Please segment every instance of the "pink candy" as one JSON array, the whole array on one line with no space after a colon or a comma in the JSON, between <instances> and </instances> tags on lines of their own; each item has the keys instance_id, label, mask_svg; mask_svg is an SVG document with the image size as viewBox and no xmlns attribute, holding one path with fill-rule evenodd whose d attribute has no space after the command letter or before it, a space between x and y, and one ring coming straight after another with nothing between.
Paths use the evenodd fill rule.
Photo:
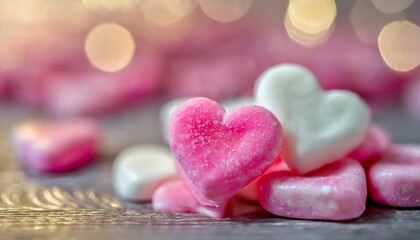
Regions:
<instances>
[{"instance_id":1,"label":"pink candy","mask_svg":"<svg viewBox=\"0 0 420 240\"><path fill-rule=\"evenodd\" d=\"M162 185L157 189L153 195L152 200L153 208L155 211L167 213L199 213L207 215L214 218L220 218L226 216L226 211L227 203L223 206L219 207L207 206L201 204L196 200L188 189L181 180L173 180Z\"/></svg>"},{"instance_id":2,"label":"pink candy","mask_svg":"<svg viewBox=\"0 0 420 240\"><path fill-rule=\"evenodd\" d=\"M93 122L86 120L72 120L70 121L34 121L23 123L15 127L12 133L12 140L15 151L18 157L24 165L35 170L43 172L60 172L69 171L80 167L92 161L96 154L99 141L100 131L97 125Z\"/></svg>"},{"instance_id":3,"label":"pink candy","mask_svg":"<svg viewBox=\"0 0 420 240\"><path fill-rule=\"evenodd\" d=\"M179 61L170 72L169 87L171 94L177 97L181 97L190 96L188 97L201 96L208 97L213 99L224 100L237 96L249 95L251 91L253 84L259 73L256 66L251 57L244 55L235 54L234 56L219 56L202 58L202 57Z\"/></svg>"},{"instance_id":4,"label":"pink candy","mask_svg":"<svg viewBox=\"0 0 420 240\"><path fill-rule=\"evenodd\" d=\"M301 176L288 171L273 172L262 177L258 183L258 197L261 205L269 212L279 216L292 218L311 219L334 220L345 220L357 218L364 212L367 193L365 173L361 165L357 161L350 159L346 159L331 164L308 174Z\"/></svg>"},{"instance_id":5,"label":"pink candy","mask_svg":"<svg viewBox=\"0 0 420 240\"><path fill-rule=\"evenodd\" d=\"M49 76L50 80L49 84L45 89L45 107L52 112L58 115L79 115L106 112L136 101L159 91L161 84L160 80L164 71L163 66L163 62L159 55L143 53L145 57L140 57L133 62L127 68L115 73L105 73L94 70L78 73L55 75Z\"/></svg>"},{"instance_id":6,"label":"pink candy","mask_svg":"<svg viewBox=\"0 0 420 240\"><path fill-rule=\"evenodd\" d=\"M370 198L375 201L384 205L399 207L420 207L420 147L413 145L393 145L387 150L379 161L375 163L368 169L367 174L369 193Z\"/></svg>"},{"instance_id":7,"label":"pink candy","mask_svg":"<svg viewBox=\"0 0 420 240\"><path fill-rule=\"evenodd\" d=\"M6 97L10 94L10 82L9 75L8 77L6 73L5 75L0 75L0 99L2 99Z\"/></svg>"},{"instance_id":8,"label":"pink candy","mask_svg":"<svg viewBox=\"0 0 420 240\"><path fill-rule=\"evenodd\" d=\"M272 172L283 171L290 171L290 169L284 161L281 161L281 158L278 158L278 162L274 163L264 174L245 186L236 193L238 197L251 202L258 202L257 189L257 184L260 178L263 176Z\"/></svg>"},{"instance_id":9,"label":"pink candy","mask_svg":"<svg viewBox=\"0 0 420 240\"><path fill-rule=\"evenodd\" d=\"M356 160L360 162L364 166L376 160L381 157L382 153L387 149L390 144L390 139L386 132L382 129L376 126L371 126L368 131L361 145L349 154L348 153L348 157Z\"/></svg>"},{"instance_id":10,"label":"pink candy","mask_svg":"<svg viewBox=\"0 0 420 240\"><path fill-rule=\"evenodd\" d=\"M281 150L281 139L282 129L280 124L273 114L264 108L256 106L245 106L226 113L222 106L208 98L194 98L185 102L173 113L169 123L168 135L171 149L177 159L181 178L201 204L215 206L221 206L236 192L266 171L275 161Z\"/></svg>"}]
</instances>

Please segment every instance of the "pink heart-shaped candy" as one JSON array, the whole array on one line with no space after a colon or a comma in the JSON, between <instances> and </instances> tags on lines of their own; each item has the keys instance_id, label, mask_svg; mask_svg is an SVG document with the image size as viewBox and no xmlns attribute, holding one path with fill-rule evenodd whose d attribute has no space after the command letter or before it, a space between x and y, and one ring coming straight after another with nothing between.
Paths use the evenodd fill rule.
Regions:
<instances>
[{"instance_id":1,"label":"pink heart-shaped candy","mask_svg":"<svg viewBox=\"0 0 420 240\"><path fill-rule=\"evenodd\" d=\"M366 179L364 171L360 163L351 159L346 159L325 166L320 169L305 175L301 176L289 171L283 171L270 173L261 177L258 183L258 198L261 205L268 211L275 215L292 218L330 220L345 220L357 218L364 212L367 194Z\"/></svg>"},{"instance_id":2,"label":"pink heart-shaped candy","mask_svg":"<svg viewBox=\"0 0 420 240\"><path fill-rule=\"evenodd\" d=\"M73 170L89 163L94 159L98 149L101 134L100 129L96 122L84 119L75 119L73 120L60 121L46 120L30 121L17 125L12 132L12 143L16 154L19 159L26 166L32 169L42 172L63 172Z\"/></svg>"},{"instance_id":3,"label":"pink heart-shaped candy","mask_svg":"<svg viewBox=\"0 0 420 240\"><path fill-rule=\"evenodd\" d=\"M387 149L391 142L390 138L386 132L378 126L374 125L370 126L364 139L362 143L347 156L360 162L363 166L367 166L380 158L383 152Z\"/></svg>"},{"instance_id":4,"label":"pink heart-shaped candy","mask_svg":"<svg viewBox=\"0 0 420 240\"><path fill-rule=\"evenodd\" d=\"M420 147L413 145L392 145L377 162L370 166L367 172L369 195L371 199L377 202L388 206L403 207L420 207Z\"/></svg>"},{"instance_id":5,"label":"pink heart-shaped candy","mask_svg":"<svg viewBox=\"0 0 420 240\"><path fill-rule=\"evenodd\" d=\"M152 204L155 211L166 213L197 213L206 215L215 218L221 218L226 216L227 212L228 203L220 207L206 206L199 203L194 197L185 185L181 180L177 179L165 183L158 188L154 193L152 199Z\"/></svg>"},{"instance_id":6,"label":"pink heart-shaped candy","mask_svg":"<svg viewBox=\"0 0 420 240\"><path fill-rule=\"evenodd\" d=\"M245 106L226 113L223 107L212 100L205 98L194 98L185 102L173 113L169 122L168 131L169 143L178 163L180 176L196 198L204 205L221 206L236 192L244 186L265 172L275 161L281 150L281 138L282 130L281 125L273 114L266 109L258 106Z\"/></svg>"}]
</instances>

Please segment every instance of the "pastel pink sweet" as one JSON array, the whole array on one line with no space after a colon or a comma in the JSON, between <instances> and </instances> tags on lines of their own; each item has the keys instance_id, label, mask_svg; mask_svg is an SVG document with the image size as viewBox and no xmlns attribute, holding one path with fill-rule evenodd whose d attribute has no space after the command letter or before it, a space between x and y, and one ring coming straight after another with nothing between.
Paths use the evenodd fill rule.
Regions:
<instances>
[{"instance_id":1,"label":"pastel pink sweet","mask_svg":"<svg viewBox=\"0 0 420 240\"><path fill-rule=\"evenodd\" d=\"M121 103L119 96L119 90L114 83L115 82L109 74L92 71L88 72L55 75L50 77L52 82L48 87L45 94L45 106L47 110L57 115L79 115L100 113L117 108Z\"/></svg>"},{"instance_id":2,"label":"pastel pink sweet","mask_svg":"<svg viewBox=\"0 0 420 240\"><path fill-rule=\"evenodd\" d=\"M290 169L284 161L280 161L275 163L265 172L265 173L242 188L235 194L239 197L251 202L258 202L257 188L257 184L260 178L263 176L272 172L283 171L291 171Z\"/></svg>"},{"instance_id":3,"label":"pastel pink sweet","mask_svg":"<svg viewBox=\"0 0 420 240\"><path fill-rule=\"evenodd\" d=\"M13 80L11 84L13 95L18 101L33 107L42 107L45 105L47 89L51 84L55 83L53 76L74 74L86 69L88 65L84 62L85 56L79 56L77 51L74 53L55 53L57 56L49 56L44 59L43 57L38 57L29 59L25 59L25 63L13 72ZM25 69L25 71L19 71L19 69ZM38 62L34 66L33 62Z\"/></svg>"},{"instance_id":4,"label":"pastel pink sweet","mask_svg":"<svg viewBox=\"0 0 420 240\"><path fill-rule=\"evenodd\" d=\"M168 213L197 213L206 215L215 218L223 218L226 214L227 204L220 207L206 206L199 203L194 197L189 190L181 180L177 179L165 183L158 188L154 193L152 197L152 205L154 210L159 212Z\"/></svg>"},{"instance_id":5,"label":"pastel pink sweet","mask_svg":"<svg viewBox=\"0 0 420 240\"><path fill-rule=\"evenodd\" d=\"M168 141L168 136L167 132L169 120L171 115L177 108L179 106L189 98L179 98L170 101L164 104L161 108L159 113L162 133L163 138L167 143ZM236 98L228 101L222 102L222 106L228 111L232 109L247 105L252 105L253 103L253 99L251 98Z\"/></svg>"},{"instance_id":6,"label":"pastel pink sweet","mask_svg":"<svg viewBox=\"0 0 420 240\"><path fill-rule=\"evenodd\" d=\"M8 97L10 94L10 75L9 77L7 73L5 74L1 74L0 77L0 99L2 99Z\"/></svg>"},{"instance_id":7,"label":"pastel pink sweet","mask_svg":"<svg viewBox=\"0 0 420 240\"><path fill-rule=\"evenodd\" d=\"M378 126L372 125L368 130L364 140L361 145L360 145L348 155L348 157L356 160L363 164L363 165L368 164L377 159L380 158L381 154L387 149L390 144L390 139L387 133L383 129Z\"/></svg>"},{"instance_id":8,"label":"pastel pink sweet","mask_svg":"<svg viewBox=\"0 0 420 240\"><path fill-rule=\"evenodd\" d=\"M161 79L164 73L164 64L162 59L159 54L147 53L145 52L143 56L136 59L126 68L114 73L107 73L98 71L93 69L85 71L74 72L66 74L55 74L48 77L50 83L45 88L45 105L48 110L58 115L80 115L101 113L117 109L123 107L128 103L139 101L158 92L162 86ZM93 93L96 97L91 97Z\"/></svg>"},{"instance_id":9,"label":"pastel pink sweet","mask_svg":"<svg viewBox=\"0 0 420 240\"><path fill-rule=\"evenodd\" d=\"M42 172L63 172L73 170L89 163L95 159L100 138L100 131L98 126L95 122L85 119L58 121L49 120L30 121L17 125L12 132L12 141L15 152L22 164L29 168Z\"/></svg>"},{"instance_id":10,"label":"pastel pink sweet","mask_svg":"<svg viewBox=\"0 0 420 240\"><path fill-rule=\"evenodd\" d=\"M234 109L226 113L223 107L212 100L205 98L193 98L183 103L171 116L168 129L169 144L178 164L180 176L197 199L204 205L220 206L226 202L233 194L265 172L275 161L281 150L281 140L282 129L280 124L273 114L264 108L252 105Z\"/></svg>"},{"instance_id":11,"label":"pastel pink sweet","mask_svg":"<svg viewBox=\"0 0 420 240\"><path fill-rule=\"evenodd\" d=\"M332 220L347 220L357 218L364 212L367 193L366 180L364 171L360 163L351 159L346 159L324 166L323 168L302 176L288 171L275 172L262 176L258 183L258 196L260 204L270 213L283 217L305 219Z\"/></svg>"},{"instance_id":12,"label":"pastel pink sweet","mask_svg":"<svg viewBox=\"0 0 420 240\"><path fill-rule=\"evenodd\" d=\"M367 172L369 195L371 199L384 205L398 207L420 207L420 146L416 145L392 145L384 154L380 160L371 165Z\"/></svg>"}]
</instances>

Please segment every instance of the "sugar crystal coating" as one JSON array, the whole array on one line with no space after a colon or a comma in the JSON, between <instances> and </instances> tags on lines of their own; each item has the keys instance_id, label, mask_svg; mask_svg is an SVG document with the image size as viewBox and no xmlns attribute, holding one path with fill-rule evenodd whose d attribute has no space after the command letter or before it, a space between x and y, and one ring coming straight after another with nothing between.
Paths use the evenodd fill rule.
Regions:
<instances>
[{"instance_id":1,"label":"sugar crystal coating","mask_svg":"<svg viewBox=\"0 0 420 240\"><path fill-rule=\"evenodd\" d=\"M167 132L168 128L169 120L172 114L177 108L179 106L184 102L188 100L188 98L179 98L170 101L166 103L161 107L160 112L160 120L163 137L163 138L167 143L168 141L168 136ZM247 105L252 105L253 103L253 99L251 98L235 98L237 99L232 99L228 101L223 102L222 105L225 109L227 111L231 110L231 109Z\"/></svg>"},{"instance_id":2,"label":"sugar crystal coating","mask_svg":"<svg viewBox=\"0 0 420 240\"><path fill-rule=\"evenodd\" d=\"M194 98L185 102L172 114L169 125L168 134L170 147L178 162L180 176L199 202L206 205L219 206L225 203L235 192L262 174L273 164L281 149L281 125L272 113L264 108L256 106L245 106L226 113L222 106L208 98Z\"/></svg>"},{"instance_id":3,"label":"sugar crystal coating","mask_svg":"<svg viewBox=\"0 0 420 240\"><path fill-rule=\"evenodd\" d=\"M306 219L333 220L345 220L357 218L364 212L367 193L366 180L364 171L361 165L357 161L350 159L345 159L328 165L318 170L302 176L289 171L274 172L263 176L258 183L258 196L260 204L268 211L276 215L284 217Z\"/></svg>"},{"instance_id":4,"label":"sugar crystal coating","mask_svg":"<svg viewBox=\"0 0 420 240\"><path fill-rule=\"evenodd\" d=\"M420 146L414 145L392 145L379 160L369 167L367 174L369 193L370 198L376 202L389 206L402 207L420 207Z\"/></svg>"}]
</instances>

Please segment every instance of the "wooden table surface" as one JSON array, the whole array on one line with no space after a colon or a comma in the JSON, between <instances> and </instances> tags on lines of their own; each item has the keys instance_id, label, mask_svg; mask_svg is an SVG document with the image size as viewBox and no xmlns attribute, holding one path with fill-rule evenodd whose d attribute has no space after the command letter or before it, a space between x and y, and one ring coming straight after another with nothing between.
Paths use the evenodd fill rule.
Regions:
<instances>
[{"instance_id":1,"label":"wooden table surface","mask_svg":"<svg viewBox=\"0 0 420 240\"><path fill-rule=\"evenodd\" d=\"M161 143L161 137L158 118L158 111L162 101L153 100L117 114L99 119L105 130L105 135L103 155L96 163L72 173L56 175L44 175L23 169L14 158L11 151L8 136L11 126L24 119L46 117L43 114L20 107L14 104L1 104L0 109L0 239L178 239L182 240L193 239L300 239L420 239L420 210L412 209L395 209L382 207L374 204L369 204L365 213L357 220L345 222L330 222L295 220L270 216L265 214L254 215L244 214L232 219L212 219L201 215L171 214L154 213L149 204L127 203L117 198L113 191L110 172L115 154L124 147L139 143ZM399 108L390 108L379 113L375 120L391 132L395 142L420 143L420 122L410 118Z\"/></svg>"}]
</instances>

